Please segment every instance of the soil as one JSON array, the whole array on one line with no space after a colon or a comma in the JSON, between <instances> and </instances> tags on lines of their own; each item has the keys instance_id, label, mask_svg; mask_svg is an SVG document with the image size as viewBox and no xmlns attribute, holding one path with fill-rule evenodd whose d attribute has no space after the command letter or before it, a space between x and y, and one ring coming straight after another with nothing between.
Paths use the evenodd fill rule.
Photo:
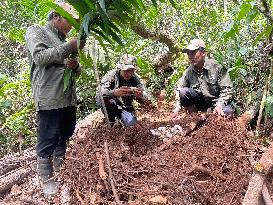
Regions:
<instances>
[{"instance_id":1,"label":"soil","mask_svg":"<svg viewBox=\"0 0 273 205\"><path fill-rule=\"evenodd\" d=\"M137 112L139 122L137 126L130 128L123 128L118 122L109 130L105 122L101 122L95 129L91 126L84 126L85 132L84 137L79 129L75 134L74 139L70 145L66 157L66 162L58 176L60 191L58 195L52 198L46 198L41 193L37 173L31 175L26 183L19 186L15 185L3 199L0 204L85 204L112 205L117 204L111 186L104 145L107 143L109 151L111 168L119 199L123 204L134 205L159 204L180 205L237 205L241 204L253 171L248 158L252 155L257 160L263 152L263 146L249 134L248 130L238 122L236 118L228 119L212 113L207 113L207 118L203 124L185 137L183 131L173 134L168 130L168 138L163 133L159 136L153 135L151 131L164 127L169 129L178 124L184 131L201 117L202 113L194 113L188 114L181 112L179 120L173 121L170 116L171 108L168 104L161 103L156 107L145 107ZM106 179L100 178L98 160L95 154L99 152L102 156L105 170L108 175ZM159 151L159 146L175 137L180 139L164 150Z\"/></svg>"}]
</instances>

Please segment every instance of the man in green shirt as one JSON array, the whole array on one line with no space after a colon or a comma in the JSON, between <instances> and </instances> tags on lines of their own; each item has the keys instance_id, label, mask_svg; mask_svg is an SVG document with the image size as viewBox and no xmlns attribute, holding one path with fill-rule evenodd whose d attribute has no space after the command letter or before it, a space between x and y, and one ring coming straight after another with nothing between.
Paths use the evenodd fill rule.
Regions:
<instances>
[{"instance_id":1,"label":"man in green shirt","mask_svg":"<svg viewBox=\"0 0 273 205\"><path fill-rule=\"evenodd\" d=\"M121 120L124 126L131 126L136 123L135 110L132 104L134 99L141 100L147 100L147 95L144 90L144 86L141 82L140 77L136 73L137 66L135 57L129 54L125 54L121 56L121 57L115 69L110 70L101 80L101 86L100 90L97 90L97 102L98 106L102 106L102 100L103 100L107 111L107 115L110 122L112 124L115 122L116 118Z\"/></svg>"},{"instance_id":2,"label":"man in green shirt","mask_svg":"<svg viewBox=\"0 0 273 205\"><path fill-rule=\"evenodd\" d=\"M207 58L205 49L206 47L204 41L200 39L193 39L183 51L183 52L187 54L191 65L187 68L182 77L178 80L176 88L176 102L172 117L177 117L182 105L188 112L197 111L205 111L210 108L213 108L213 111L218 114L224 116L226 115L229 116L233 114L233 110L229 103L232 98L232 88L233 90L232 82L226 69L221 66L215 60Z\"/></svg>"},{"instance_id":3,"label":"man in green shirt","mask_svg":"<svg viewBox=\"0 0 273 205\"><path fill-rule=\"evenodd\" d=\"M76 58L70 59L69 55L78 51L78 46L81 50L85 45L85 41L80 41L80 45L77 45L77 38L73 37L70 41L66 42L66 37L72 27L67 20L55 11L51 11L48 17L48 23L44 26L35 25L31 26L27 29L25 37L31 71L31 84L33 95L38 117L38 130L37 153L38 169L42 184L43 194L50 195L55 195L58 190L55 182L53 178L53 163L56 172L63 162L66 150L66 144L74 132L76 121L76 100L75 83L71 77L71 82L65 92L63 78L65 69L72 69L72 75L76 75L80 73L80 66ZM58 4L75 18L76 16L72 6L63 2Z\"/></svg>"}]
</instances>

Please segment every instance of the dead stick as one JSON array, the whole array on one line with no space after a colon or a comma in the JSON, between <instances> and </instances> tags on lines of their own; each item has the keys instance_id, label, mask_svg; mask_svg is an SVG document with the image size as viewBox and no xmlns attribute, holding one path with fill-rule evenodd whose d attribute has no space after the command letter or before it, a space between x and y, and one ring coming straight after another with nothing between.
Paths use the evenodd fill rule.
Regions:
<instances>
[{"instance_id":1,"label":"dead stick","mask_svg":"<svg viewBox=\"0 0 273 205\"><path fill-rule=\"evenodd\" d=\"M76 196L78 200L79 200L82 205L85 205L85 203L81 196L80 197L79 191L80 190L76 189Z\"/></svg>"},{"instance_id":2,"label":"dead stick","mask_svg":"<svg viewBox=\"0 0 273 205\"><path fill-rule=\"evenodd\" d=\"M258 130L260 130L260 126L263 114L263 110L265 105L265 101L267 96L268 90L270 83L273 73L273 66L271 65L272 66L270 70L270 73L267 79L266 83L264 87L262 100L260 104L259 116L258 117L256 128ZM272 63L272 60L271 61Z\"/></svg>"},{"instance_id":3,"label":"dead stick","mask_svg":"<svg viewBox=\"0 0 273 205\"><path fill-rule=\"evenodd\" d=\"M267 187L266 183L264 183L262 191L262 194L265 205L273 205L273 203Z\"/></svg>"},{"instance_id":4,"label":"dead stick","mask_svg":"<svg viewBox=\"0 0 273 205\"><path fill-rule=\"evenodd\" d=\"M108 168L109 175L111 187L114 195L115 200L118 205L121 205L121 202L119 198L118 193L114 184L114 178L111 168L111 166L109 154L108 145L107 141L105 141L104 144L106 157Z\"/></svg>"},{"instance_id":5,"label":"dead stick","mask_svg":"<svg viewBox=\"0 0 273 205\"><path fill-rule=\"evenodd\" d=\"M98 161L99 171L99 175L102 180L106 180L107 179L107 175L104 168L104 164L103 161L102 156L99 151L96 151L96 157Z\"/></svg>"},{"instance_id":6,"label":"dead stick","mask_svg":"<svg viewBox=\"0 0 273 205\"><path fill-rule=\"evenodd\" d=\"M100 177L103 181L105 187L108 192L109 190L109 189L107 181L107 173L105 171L104 165L103 161L102 156L99 151L96 151L96 157L98 161L99 171L99 175Z\"/></svg>"},{"instance_id":7,"label":"dead stick","mask_svg":"<svg viewBox=\"0 0 273 205\"><path fill-rule=\"evenodd\" d=\"M182 137L181 135L179 136L175 136L173 137L165 143L161 145L158 149L160 151L162 151L166 149L173 144L180 141L181 139L182 138L187 136L188 135L202 124L204 123L208 116L204 114L204 115L201 116L201 118L194 122L191 122L190 126L186 131L182 133Z\"/></svg>"}]
</instances>

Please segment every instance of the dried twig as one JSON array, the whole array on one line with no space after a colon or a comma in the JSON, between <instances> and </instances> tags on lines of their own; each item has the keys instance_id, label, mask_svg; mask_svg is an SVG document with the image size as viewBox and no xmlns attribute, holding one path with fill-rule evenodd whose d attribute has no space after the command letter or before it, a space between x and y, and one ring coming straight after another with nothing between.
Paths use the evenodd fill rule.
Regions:
<instances>
[{"instance_id":1,"label":"dried twig","mask_svg":"<svg viewBox=\"0 0 273 205\"><path fill-rule=\"evenodd\" d=\"M103 161L102 156L99 151L96 151L96 157L98 161L99 171L99 175L102 180L106 180L107 179L107 175L104 168L104 164Z\"/></svg>"},{"instance_id":2,"label":"dried twig","mask_svg":"<svg viewBox=\"0 0 273 205\"><path fill-rule=\"evenodd\" d=\"M114 182L114 178L111 168L111 166L109 154L108 145L107 141L105 141L104 144L106 157L108 168L109 175L111 187L114 195L115 200L118 205L121 205L121 202L119 198L118 193L115 186Z\"/></svg>"},{"instance_id":3,"label":"dried twig","mask_svg":"<svg viewBox=\"0 0 273 205\"><path fill-rule=\"evenodd\" d=\"M76 196L79 201L80 201L81 205L85 205L85 203L81 196L80 197L79 191L80 190L76 189Z\"/></svg>"}]
</instances>

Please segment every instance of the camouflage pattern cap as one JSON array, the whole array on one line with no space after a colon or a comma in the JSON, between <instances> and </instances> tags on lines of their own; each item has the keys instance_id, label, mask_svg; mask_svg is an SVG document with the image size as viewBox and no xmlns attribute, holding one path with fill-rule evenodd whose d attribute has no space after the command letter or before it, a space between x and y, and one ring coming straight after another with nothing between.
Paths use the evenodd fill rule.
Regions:
<instances>
[{"instance_id":1,"label":"camouflage pattern cap","mask_svg":"<svg viewBox=\"0 0 273 205\"><path fill-rule=\"evenodd\" d=\"M125 54L121 56L118 63L116 67L119 69L124 70L125 70L129 69L134 68L136 69L137 65L136 64L136 57L132 56L134 55L127 54Z\"/></svg>"}]
</instances>

